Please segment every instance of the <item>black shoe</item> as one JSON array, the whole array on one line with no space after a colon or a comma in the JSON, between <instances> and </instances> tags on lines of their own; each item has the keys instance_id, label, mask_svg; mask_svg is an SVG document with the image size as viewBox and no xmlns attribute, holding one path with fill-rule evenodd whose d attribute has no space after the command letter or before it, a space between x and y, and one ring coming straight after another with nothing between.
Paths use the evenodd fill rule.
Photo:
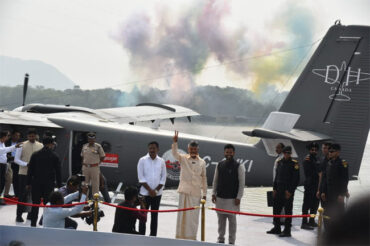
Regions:
<instances>
[{"instance_id":1,"label":"black shoe","mask_svg":"<svg viewBox=\"0 0 370 246\"><path fill-rule=\"evenodd\" d=\"M24 221L22 217L21 216L17 216L16 218L16 222L23 223Z\"/></svg>"},{"instance_id":2,"label":"black shoe","mask_svg":"<svg viewBox=\"0 0 370 246\"><path fill-rule=\"evenodd\" d=\"M270 234L277 234L277 235L281 233L281 228L277 227L273 227L273 228L265 233Z\"/></svg>"},{"instance_id":3,"label":"black shoe","mask_svg":"<svg viewBox=\"0 0 370 246\"><path fill-rule=\"evenodd\" d=\"M310 226L316 228L314 227L318 227L318 224L313 220L312 220L307 224Z\"/></svg>"},{"instance_id":4,"label":"black shoe","mask_svg":"<svg viewBox=\"0 0 370 246\"><path fill-rule=\"evenodd\" d=\"M27 220L31 220L31 216L28 212L27 216Z\"/></svg>"},{"instance_id":5,"label":"black shoe","mask_svg":"<svg viewBox=\"0 0 370 246\"><path fill-rule=\"evenodd\" d=\"M36 227L36 223L32 223L31 221L31 227Z\"/></svg>"},{"instance_id":6,"label":"black shoe","mask_svg":"<svg viewBox=\"0 0 370 246\"><path fill-rule=\"evenodd\" d=\"M308 223L302 223L301 228L302 229L308 230L312 230L315 228L311 227Z\"/></svg>"},{"instance_id":7,"label":"black shoe","mask_svg":"<svg viewBox=\"0 0 370 246\"><path fill-rule=\"evenodd\" d=\"M291 232L289 231L284 230L279 236L280 237L291 237Z\"/></svg>"},{"instance_id":8,"label":"black shoe","mask_svg":"<svg viewBox=\"0 0 370 246\"><path fill-rule=\"evenodd\" d=\"M225 244L225 240L219 240L218 238L217 243Z\"/></svg>"}]
</instances>

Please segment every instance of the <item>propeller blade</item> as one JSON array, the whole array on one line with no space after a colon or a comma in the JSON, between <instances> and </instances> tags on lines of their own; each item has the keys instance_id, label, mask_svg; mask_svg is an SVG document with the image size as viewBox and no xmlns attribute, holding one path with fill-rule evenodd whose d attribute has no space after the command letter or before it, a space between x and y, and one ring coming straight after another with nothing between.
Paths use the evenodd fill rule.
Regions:
<instances>
[{"instance_id":1,"label":"propeller blade","mask_svg":"<svg viewBox=\"0 0 370 246\"><path fill-rule=\"evenodd\" d=\"M26 105L25 104L26 97L27 93L28 85L29 75L27 74L25 74L24 82L23 91L23 101L22 106Z\"/></svg>"}]
</instances>

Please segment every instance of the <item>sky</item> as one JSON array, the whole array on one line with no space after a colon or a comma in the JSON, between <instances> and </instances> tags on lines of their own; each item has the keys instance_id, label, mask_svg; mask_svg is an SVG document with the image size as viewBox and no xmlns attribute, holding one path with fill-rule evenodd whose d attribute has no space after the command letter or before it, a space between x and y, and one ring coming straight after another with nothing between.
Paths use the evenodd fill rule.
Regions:
<instances>
[{"instance_id":1,"label":"sky","mask_svg":"<svg viewBox=\"0 0 370 246\"><path fill-rule=\"evenodd\" d=\"M142 90L152 87L163 89L170 89L180 93L191 89L198 85L230 86L248 89L258 93L270 85L274 85L281 90L289 89L312 52L331 25L339 18L343 25L370 25L370 0L364 0L268 0L249 1L245 0L166 0L162 1L138 0L134 1L110 0L0 0L0 55L20 58L26 60L39 60L54 66L83 89L111 88L129 91L136 87Z\"/></svg>"}]
</instances>

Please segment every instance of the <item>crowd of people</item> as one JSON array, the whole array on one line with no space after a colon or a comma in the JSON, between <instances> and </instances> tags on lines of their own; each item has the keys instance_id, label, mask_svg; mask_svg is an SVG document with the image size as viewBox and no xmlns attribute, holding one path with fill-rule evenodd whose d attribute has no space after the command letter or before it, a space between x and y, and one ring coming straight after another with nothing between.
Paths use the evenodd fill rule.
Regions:
<instances>
[{"instance_id":1,"label":"crowd of people","mask_svg":"<svg viewBox=\"0 0 370 246\"><path fill-rule=\"evenodd\" d=\"M68 179L66 185L62 187L61 168L60 160L54 151L56 143L52 133L45 133L40 144L36 129L30 129L27 134L27 141L20 142L20 132L0 131L0 195L5 188L4 197L9 198L9 186L13 182L14 193L20 202L27 202L31 200L33 204L40 204L42 198L44 204L57 205L68 204L74 201L84 202L92 194L101 192L106 202L110 202L105 180L100 171L99 165L106 156L101 145L95 142L96 136L92 132L87 134L88 142L82 148L82 176L73 176ZM279 143L276 147L277 158L274 164L273 185L273 215L280 215L283 209L286 215L292 215L294 194L299 182L299 169L303 166L305 178L304 185L304 201L302 207L302 214L316 214L320 202L329 217L344 211L344 198L350 196L347 189L348 179L348 163L340 158L340 144L322 143L322 158L318 157L319 144L313 142L308 145L308 153L302 165L292 158L292 147ZM137 167L138 180L141 188L129 187L124 191L125 200L117 205L133 208L139 207L155 210L159 209L163 190L166 180L166 163L159 155L159 143L154 141L148 144L148 154L139 159ZM199 144L195 141L189 142L187 155L178 152L178 134L175 130L172 147L172 154L179 162L181 167L180 180L178 188L179 198L178 209L199 206L201 199L206 199L207 187L206 163L199 155ZM243 196L245 181L245 167L234 159L235 147L228 143L224 148L224 158L215 168L211 200L217 208L232 211L240 211L240 203ZM46 207L39 223L46 227L77 229L77 222L69 217L91 217L92 210L82 204L72 207ZM139 234L146 235L147 212L126 210L117 208L114 220L113 232ZM199 220L199 209L177 212L176 238L196 240ZM229 235L228 244L235 244L237 227L236 214L217 212L218 220L218 243L225 243L226 224L228 220ZM287 237L291 237L291 218L285 218L283 232L281 228L281 219L275 217L273 221L274 227L266 233ZM28 212L27 219L31 219L31 226L36 227L38 219L38 207L33 207L29 212L25 206L17 205L16 222L23 222L22 214ZM158 212L151 212L150 236L157 236ZM313 218L303 218L301 228L311 230L318 225ZM139 219L139 230L134 226ZM60 189L54 191L55 186Z\"/></svg>"},{"instance_id":2,"label":"crowd of people","mask_svg":"<svg viewBox=\"0 0 370 246\"><path fill-rule=\"evenodd\" d=\"M318 157L319 145L314 142L307 145L308 153L303 163L304 173L304 197L302 207L302 215L313 214L317 214L320 201L325 213L325 226L328 227L331 221L328 217L334 218L338 214L344 214L344 198L349 196L347 187L349 179L348 172L348 163L340 158L340 153L341 147L339 144L326 142L322 144L322 158ZM292 146L285 146L280 142L276 147L277 158L274 165L273 184L273 215L279 215L284 210L286 215L292 215L294 195L296 189L299 183L300 175L299 171L300 167L299 163L291 157L292 153ZM273 221L274 227L266 233L270 234L277 234L281 237L291 237L291 226L292 218L285 218L283 231L281 231L281 218L275 217ZM307 230L312 230L318 226L314 217L307 218L303 216L302 221L301 228Z\"/></svg>"}]
</instances>

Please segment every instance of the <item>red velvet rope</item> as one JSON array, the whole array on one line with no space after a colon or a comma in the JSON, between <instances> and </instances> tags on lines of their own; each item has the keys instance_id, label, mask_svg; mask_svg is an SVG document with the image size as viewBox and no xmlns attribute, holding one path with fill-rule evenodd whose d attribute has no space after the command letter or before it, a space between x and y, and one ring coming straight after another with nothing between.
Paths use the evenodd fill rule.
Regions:
<instances>
[{"instance_id":1,"label":"red velvet rope","mask_svg":"<svg viewBox=\"0 0 370 246\"><path fill-rule=\"evenodd\" d=\"M88 204L88 202L83 202L70 204L56 205L52 205L36 204L20 202L19 201L3 197L5 198L2 198L6 201L11 202L16 204L9 204L12 205L18 204L21 205L35 207L72 207L74 206Z\"/></svg>"},{"instance_id":2,"label":"red velvet rope","mask_svg":"<svg viewBox=\"0 0 370 246\"><path fill-rule=\"evenodd\" d=\"M196 209L196 207L187 208L181 209L163 210L158 210L140 209L127 207L116 205L110 203L104 202L102 202L102 204L126 210L134 211L149 212L178 212L192 210Z\"/></svg>"},{"instance_id":3,"label":"red velvet rope","mask_svg":"<svg viewBox=\"0 0 370 246\"><path fill-rule=\"evenodd\" d=\"M258 214L242 212L233 211L229 210L214 208L210 208L211 210L228 213L234 214L251 216L266 217L290 218L296 218L311 217L311 215L309 214L297 215L274 215ZM181 209L163 210L157 210L141 209L126 207L109 203L105 202L102 202L102 204L109 206L131 211L152 212L177 212L193 210L197 208L198 207L185 208ZM36 204L20 202L12 199L6 198L2 198L6 201L21 205L35 207L72 207L74 206L88 204L88 202L83 202L70 204L56 205L52 205Z\"/></svg>"},{"instance_id":4,"label":"red velvet rope","mask_svg":"<svg viewBox=\"0 0 370 246\"><path fill-rule=\"evenodd\" d=\"M270 217L287 218L296 218L311 217L311 215L310 214L298 215L273 215L259 214L249 213L233 211L221 209L215 208L210 208L211 210L228 213L234 214L245 215L251 216L266 217Z\"/></svg>"}]
</instances>

